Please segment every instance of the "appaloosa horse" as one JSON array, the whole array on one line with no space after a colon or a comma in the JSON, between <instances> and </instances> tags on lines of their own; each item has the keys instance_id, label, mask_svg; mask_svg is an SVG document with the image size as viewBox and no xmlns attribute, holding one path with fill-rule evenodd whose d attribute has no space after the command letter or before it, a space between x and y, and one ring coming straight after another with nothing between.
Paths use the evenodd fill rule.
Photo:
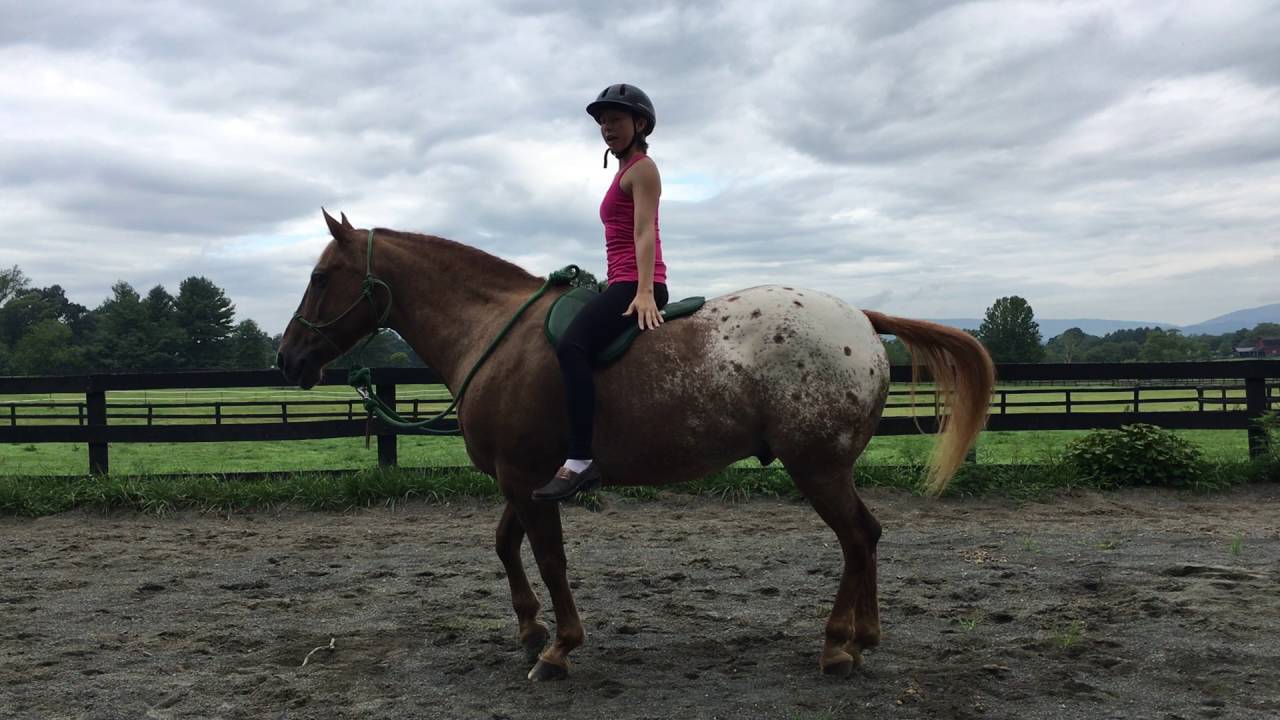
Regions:
<instances>
[{"instance_id":1,"label":"appaloosa horse","mask_svg":"<svg viewBox=\"0 0 1280 720\"><path fill-rule=\"evenodd\" d=\"M829 294L797 288L764 285L711 299L694 315L642 333L625 356L596 373L597 403L593 449L606 485L655 485L694 480L753 455L765 463L778 459L823 520L836 532L844 554L844 569L826 629L819 665L824 673L845 675L880 638L876 580L876 547L882 529L853 489L852 468L877 426L889 387L889 365L878 332L904 340L931 371L945 413L943 430L930 465L930 490L941 492L985 422L994 375L990 356L970 335L940 325L858 310ZM287 326L277 361L288 381L308 389L318 381L322 368L386 320L441 377L453 393L493 338L543 281L517 266L469 246L436 237L385 230L361 231L324 213L332 238L316 265L294 321ZM497 552L505 567L522 644L535 664L528 677L535 680L560 679L567 675L569 653L585 641L567 577L559 506L531 500L531 491L551 479L567 450L567 417L557 359L542 332L545 313L565 288L553 288L532 305L475 375L458 411L467 452L477 468L496 479L507 502L496 532ZM557 636L544 651L549 632L538 618L540 604L527 579L519 551L526 534L553 603Z\"/></svg>"}]
</instances>

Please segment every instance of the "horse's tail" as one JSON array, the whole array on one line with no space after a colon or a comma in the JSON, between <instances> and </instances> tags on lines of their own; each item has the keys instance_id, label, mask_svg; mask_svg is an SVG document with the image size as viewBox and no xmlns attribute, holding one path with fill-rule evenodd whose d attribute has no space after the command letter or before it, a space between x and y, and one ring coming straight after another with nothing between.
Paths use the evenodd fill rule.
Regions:
<instances>
[{"instance_id":1,"label":"horse's tail","mask_svg":"<svg viewBox=\"0 0 1280 720\"><path fill-rule=\"evenodd\" d=\"M912 393L917 385L921 357L935 383L941 436L930 459L928 469L928 490L935 495L940 494L945 488L986 423L995 377L994 365L985 347L968 333L935 323L890 316L874 311L864 311L877 333L894 335L904 342L912 354Z\"/></svg>"}]
</instances>

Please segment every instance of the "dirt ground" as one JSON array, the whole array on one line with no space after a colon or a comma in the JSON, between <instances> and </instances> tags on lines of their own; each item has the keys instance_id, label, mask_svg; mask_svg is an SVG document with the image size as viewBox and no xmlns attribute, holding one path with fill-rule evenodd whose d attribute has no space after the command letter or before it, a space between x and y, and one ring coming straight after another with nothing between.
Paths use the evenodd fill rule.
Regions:
<instances>
[{"instance_id":1,"label":"dirt ground","mask_svg":"<svg viewBox=\"0 0 1280 720\"><path fill-rule=\"evenodd\" d=\"M1257 486L1214 498L1155 492L1089 494L1024 505L1002 500L932 501L883 490L863 493L886 530L880 548L880 588L884 641L849 680L823 678L816 667L823 626L841 564L831 531L802 503L763 500L732 504L673 494L656 503L611 499L602 511L566 509L569 567L588 634L565 683L530 684L501 565L490 547L500 507L490 504L410 505L345 514L295 513L154 516L71 514L35 520L0 518L0 718L471 718L482 720L541 718L1280 718L1280 486Z\"/></svg>"}]
</instances>

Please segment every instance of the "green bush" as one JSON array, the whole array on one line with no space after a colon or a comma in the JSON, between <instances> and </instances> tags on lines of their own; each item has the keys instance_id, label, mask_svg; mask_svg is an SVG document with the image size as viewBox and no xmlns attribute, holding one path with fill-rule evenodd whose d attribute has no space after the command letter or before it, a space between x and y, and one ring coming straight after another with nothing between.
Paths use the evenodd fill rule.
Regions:
<instances>
[{"instance_id":1,"label":"green bush","mask_svg":"<svg viewBox=\"0 0 1280 720\"><path fill-rule=\"evenodd\" d=\"M1189 441L1167 430L1148 424L1125 425L1118 430L1096 430L1067 444L1064 458L1075 470L1080 478L1104 486L1157 486L1186 487L1207 490L1231 483L1219 474L1207 472L1208 466L1200 449Z\"/></svg>"}]
</instances>

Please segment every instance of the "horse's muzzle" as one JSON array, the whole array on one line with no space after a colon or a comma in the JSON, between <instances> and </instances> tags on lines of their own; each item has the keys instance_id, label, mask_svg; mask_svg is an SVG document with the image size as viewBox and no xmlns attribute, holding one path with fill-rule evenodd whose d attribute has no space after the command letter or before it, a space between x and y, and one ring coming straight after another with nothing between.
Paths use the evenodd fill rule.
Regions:
<instances>
[{"instance_id":1,"label":"horse's muzzle","mask_svg":"<svg viewBox=\"0 0 1280 720\"><path fill-rule=\"evenodd\" d=\"M309 381L305 372L307 365L307 360L305 356L292 358L282 350L277 353L276 364L289 384L298 386L303 389L309 389L316 384L314 380Z\"/></svg>"}]
</instances>

